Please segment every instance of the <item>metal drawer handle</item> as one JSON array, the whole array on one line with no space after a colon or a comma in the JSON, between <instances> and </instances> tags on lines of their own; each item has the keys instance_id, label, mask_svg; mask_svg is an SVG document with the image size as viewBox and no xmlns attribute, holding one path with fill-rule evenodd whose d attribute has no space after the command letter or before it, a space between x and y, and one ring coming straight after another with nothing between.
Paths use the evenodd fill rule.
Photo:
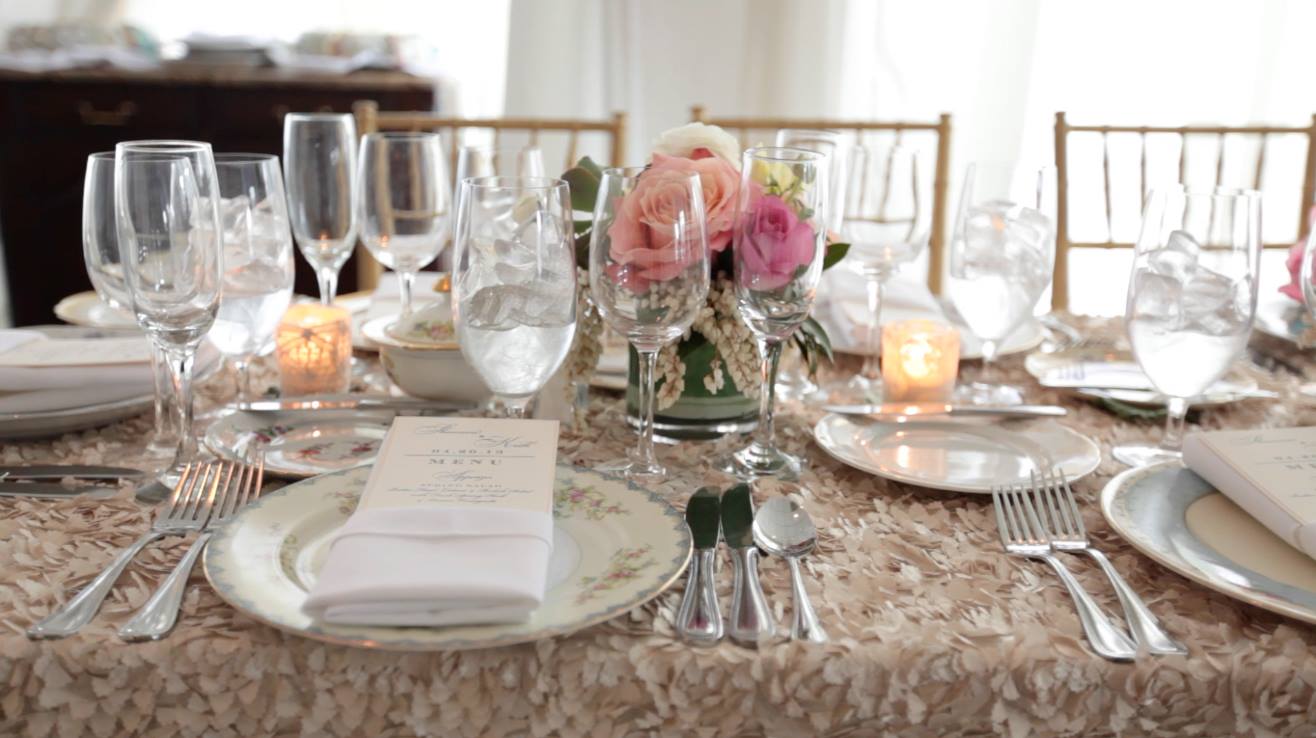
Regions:
<instances>
[{"instance_id":1,"label":"metal drawer handle","mask_svg":"<svg viewBox=\"0 0 1316 738\"><path fill-rule=\"evenodd\" d=\"M115 110L97 110L89 101L81 101L78 107L79 115L84 125L97 126L124 126L137 111L137 106L132 101L125 101L120 103Z\"/></svg>"}]
</instances>

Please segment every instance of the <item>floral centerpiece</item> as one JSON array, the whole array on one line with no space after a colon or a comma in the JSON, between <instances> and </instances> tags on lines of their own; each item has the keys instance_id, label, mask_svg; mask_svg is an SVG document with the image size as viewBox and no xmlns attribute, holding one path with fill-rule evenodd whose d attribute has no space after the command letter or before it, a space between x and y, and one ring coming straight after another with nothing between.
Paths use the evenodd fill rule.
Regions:
<instances>
[{"instance_id":1,"label":"floral centerpiece","mask_svg":"<svg viewBox=\"0 0 1316 738\"><path fill-rule=\"evenodd\" d=\"M752 335L738 315L733 269L733 243L741 178L741 150L735 138L718 127L695 122L662 133L647 164L652 172L697 173L704 199L711 272L708 300L684 339L660 352L656 368L658 424L664 434L699 436L749 428L757 417L761 363ZM757 193L751 230L763 241L774 239L812 250L812 240L801 233L809 227L783 200L790 192ZM587 270L593 211L603 171L598 165L586 157L562 176L570 185L576 221L578 267ZM661 239L613 238L614 258L643 266L643 279L663 281L674 267ZM619 208L620 217L611 225L639 235L649 222L663 223L664 193L659 186L634 191ZM596 314L579 324L570 370L572 382L585 381L594 370L600 351L602 324ZM801 261L791 262L788 251L766 259L766 252L743 255L742 264L753 267L758 289L770 289L773 278L784 284ZM821 358L831 358L831 345L821 325L810 317L793 338L812 374ZM845 256L848 244L829 242L823 268L829 268ZM790 173L772 180L779 187L791 187ZM633 390L637 380L636 361L632 354L630 384ZM582 305L588 302L588 294L582 294Z\"/></svg>"}]
</instances>

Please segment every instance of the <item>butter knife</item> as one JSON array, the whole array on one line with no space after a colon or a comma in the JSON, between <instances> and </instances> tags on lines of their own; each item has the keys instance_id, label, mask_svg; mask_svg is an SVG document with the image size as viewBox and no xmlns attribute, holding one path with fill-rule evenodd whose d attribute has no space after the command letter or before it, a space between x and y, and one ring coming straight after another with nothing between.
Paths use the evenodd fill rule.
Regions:
<instances>
[{"instance_id":1,"label":"butter knife","mask_svg":"<svg viewBox=\"0 0 1316 738\"><path fill-rule=\"evenodd\" d=\"M472 409L474 405L460 403L399 398L374 397L333 396L320 398L312 397L282 400L261 400L239 403L238 410L251 413L266 413L296 411L338 410L384 410L426 412L451 412Z\"/></svg>"},{"instance_id":2,"label":"butter knife","mask_svg":"<svg viewBox=\"0 0 1316 738\"><path fill-rule=\"evenodd\" d=\"M909 419L926 418L965 417L1034 418L1043 417L1062 417L1067 415L1067 409L1061 406L1048 405L987 406L955 405L940 403L887 403L883 404L824 405L823 409L829 412L844 415L856 415L867 416L880 421L898 422Z\"/></svg>"},{"instance_id":3,"label":"butter knife","mask_svg":"<svg viewBox=\"0 0 1316 738\"><path fill-rule=\"evenodd\" d=\"M758 577L757 564L759 552L753 541L752 529L754 516L749 483L740 483L724 491L720 503L721 521L723 536L732 552L734 568L734 585L728 632L733 641L748 645L755 645L772 638L776 632L771 610L767 602Z\"/></svg>"},{"instance_id":4,"label":"butter knife","mask_svg":"<svg viewBox=\"0 0 1316 738\"><path fill-rule=\"evenodd\" d=\"M715 645L724 636L724 626L715 587L715 562L719 538L720 512L719 491L714 487L702 487L695 492L687 503L685 518L693 538L694 552L687 575L687 582L677 616L676 629L683 639L696 646Z\"/></svg>"},{"instance_id":5,"label":"butter knife","mask_svg":"<svg viewBox=\"0 0 1316 738\"><path fill-rule=\"evenodd\" d=\"M143 476L143 471L130 468L107 466L43 464L8 466L0 466L0 481L26 479L32 480L43 479L60 479L69 477L81 479L128 479Z\"/></svg>"}]
</instances>

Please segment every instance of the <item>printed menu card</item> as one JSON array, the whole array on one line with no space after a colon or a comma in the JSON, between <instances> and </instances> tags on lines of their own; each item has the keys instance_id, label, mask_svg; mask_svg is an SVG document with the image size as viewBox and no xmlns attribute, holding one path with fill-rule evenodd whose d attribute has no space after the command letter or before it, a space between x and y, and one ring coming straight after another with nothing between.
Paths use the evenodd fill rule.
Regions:
<instances>
[{"instance_id":1,"label":"printed menu card","mask_svg":"<svg viewBox=\"0 0 1316 738\"><path fill-rule=\"evenodd\" d=\"M332 623L358 625L430 626L524 621L543 600L553 540L552 502L556 463L558 425L556 421L461 418L398 417L379 453L356 510L335 536L328 557L302 608L310 616Z\"/></svg>"},{"instance_id":2,"label":"printed menu card","mask_svg":"<svg viewBox=\"0 0 1316 738\"><path fill-rule=\"evenodd\" d=\"M1183 455L1185 464L1286 542L1316 558L1316 428L1280 428L1255 430L1217 431L1191 434L1183 442Z\"/></svg>"}]
</instances>

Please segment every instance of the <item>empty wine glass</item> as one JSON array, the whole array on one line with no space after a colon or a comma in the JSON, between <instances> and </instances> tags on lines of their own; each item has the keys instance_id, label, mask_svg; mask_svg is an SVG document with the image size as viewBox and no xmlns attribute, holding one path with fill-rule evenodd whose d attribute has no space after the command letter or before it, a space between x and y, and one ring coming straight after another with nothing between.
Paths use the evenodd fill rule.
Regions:
<instances>
[{"instance_id":1,"label":"empty wine glass","mask_svg":"<svg viewBox=\"0 0 1316 738\"><path fill-rule=\"evenodd\" d=\"M676 341L689 329L707 299L710 279L704 204L699 174L683 164L686 159L670 159L660 166L604 170L598 193L591 235L589 276L592 298L606 322L629 340L639 356L639 407L642 420L638 445L628 460L605 465L604 469L634 477L661 477L666 471L655 456L653 436L656 359L660 349Z\"/></svg>"},{"instance_id":2,"label":"empty wine glass","mask_svg":"<svg viewBox=\"0 0 1316 738\"><path fill-rule=\"evenodd\" d=\"M256 154L217 154L215 158L221 201L220 209L224 275L222 298L209 338L219 351L234 360L238 377L238 401L249 397L249 367L251 360L271 343L280 319L290 304L294 280L294 259L287 204L278 157L272 155Z\"/></svg>"},{"instance_id":3,"label":"empty wine glass","mask_svg":"<svg viewBox=\"0 0 1316 738\"><path fill-rule=\"evenodd\" d=\"M439 136L433 133L371 133L361 139L356 199L361 238L375 259L396 273L399 279L401 307L399 324L412 313L412 288L417 272L436 258L445 245L451 212L445 160Z\"/></svg>"},{"instance_id":4,"label":"empty wine glass","mask_svg":"<svg viewBox=\"0 0 1316 738\"><path fill-rule=\"evenodd\" d=\"M735 289L740 317L754 334L762 360L759 421L751 443L719 466L743 477L774 476L788 479L798 477L802 460L776 448L774 437L774 384L783 341L787 340L808 317L814 303L825 253L828 174L827 156L817 152L783 147L758 147L745 151L733 244Z\"/></svg>"},{"instance_id":5,"label":"empty wine glass","mask_svg":"<svg viewBox=\"0 0 1316 738\"><path fill-rule=\"evenodd\" d=\"M293 233L300 251L316 272L322 304L331 304L336 294L339 271L350 257L355 245L357 228L354 189L357 147L354 119L350 114L318 113L311 114L295 113L286 115L284 125L284 167Z\"/></svg>"},{"instance_id":6,"label":"empty wine glass","mask_svg":"<svg viewBox=\"0 0 1316 738\"><path fill-rule=\"evenodd\" d=\"M115 210L114 152L102 152L89 155L84 185L82 236L85 266L90 280L101 302L110 307L131 314L132 308L121 260ZM159 349L151 342L151 367L154 383L153 432L146 446L147 455L156 458L171 456L177 447L177 430L174 423L168 366Z\"/></svg>"},{"instance_id":7,"label":"empty wine glass","mask_svg":"<svg viewBox=\"0 0 1316 738\"><path fill-rule=\"evenodd\" d=\"M951 299L963 322L982 343L982 369L977 382L961 388L961 396L970 403L985 405L1008 405L1023 402L1020 389L995 383L991 373L1002 342L1032 315L1033 308L1051 281L1055 256L1055 219L1056 197L1054 168L1029 169L1004 165L975 163L968 166L951 244L948 287Z\"/></svg>"},{"instance_id":8,"label":"empty wine glass","mask_svg":"<svg viewBox=\"0 0 1316 738\"><path fill-rule=\"evenodd\" d=\"M562 364L571 345L576 325L576 272L572 215L569 188L563 180L544 178L491 178L468 179L461 183L455 236L454 277L452 286L455 328L463 355L502 403L510 417L524 417L528 403Z\"/></svg>"},{"instance_id":9,"label":"empty wine glass","mask_svg":"<svg viewBox=\"0 0 1316 738\"><path fill-rule=\"evenodd\" d=\"M881 313L884 286L901 266L915 260L926 246L930 235L931 213L920 193L925 177L916 150L895 145L883 151L875 147L856 147L852 159L852 174L842 236L851 246L843 265L864 277L867 294L867 325L864 366L856 376L829 384L826 388L830 401L855 403L880 402L882 398L880 364Z\"/></svg>"},{"instance_id":10,"label":"empty wine glass","mask_svg":"<svg viewBox=\"0 0 1316 738\"><path fill-rule=\"evenodd\" d=\"M192 366L197 347L212 326L219 306L222 274L222 253L219 242L219 200L216 170L210 144L195 142L127 142L116 145L115 174L116 220L125 279L136 320L168 360L175 397L179 442L173 465L166 478L174 476L196 456L196 440L192 432Z\"/></svg>"},{"instance_id":11,"label":"empty wine glass","mask_svg":"<svg viewBox=\"0 0 1316 738\"><path fill-rule=\"evenodd\" d=\"M1218 188L1210 191L1192 191L1177 187L1153 191L1147 198L1128 288L1125 323L1134 357L1156 390L1167 397L1168 417L1160 445L1130 444L1114 447L1112 456L1127 465L1138 466L1180 458L1185 418L1190 402L1223 376L1247 345L1257 304L1261 239L1261 195L1256 191Z\"/></svg>"}]
</instances>

